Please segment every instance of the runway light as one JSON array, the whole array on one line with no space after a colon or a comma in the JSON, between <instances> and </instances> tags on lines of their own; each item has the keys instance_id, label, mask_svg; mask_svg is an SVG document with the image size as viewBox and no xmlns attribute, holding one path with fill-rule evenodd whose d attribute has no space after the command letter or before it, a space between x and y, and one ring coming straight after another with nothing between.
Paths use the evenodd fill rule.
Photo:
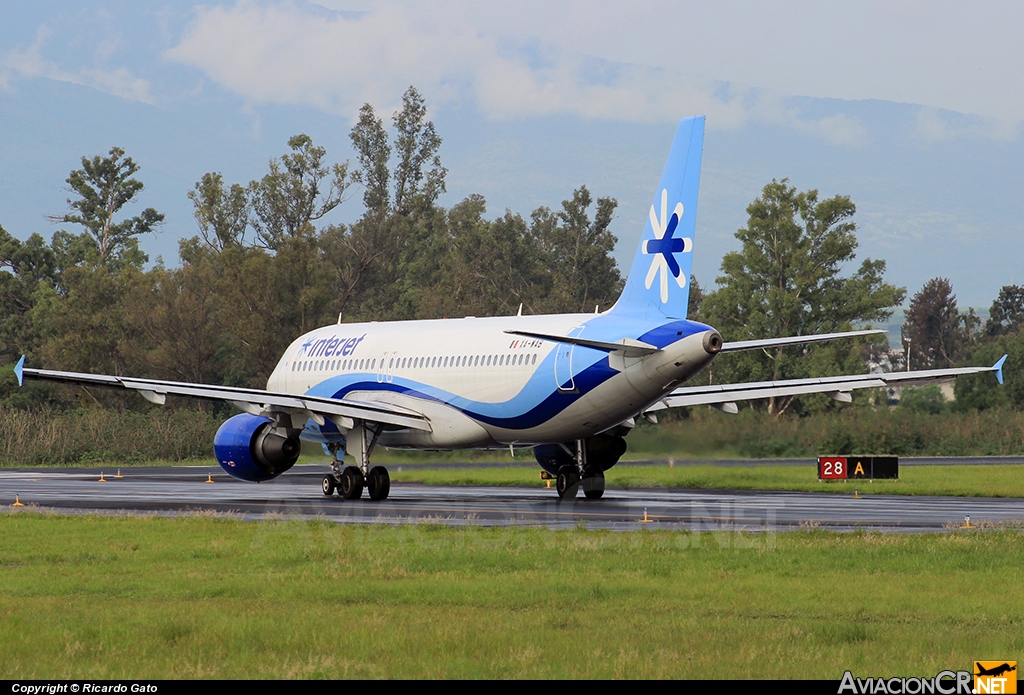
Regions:
<instances>
[{"instance_id":1,"label":"runway light","mask_svg":"<svg viewBox=\"0 0 1024 695\"><path fill-rule=\"evenodd\" d=\"M963 526L960 528L973 528L970 521L970 516L969 514L965 514Z\"/></svg>"},{"instance_id":2,"label":"runway light","mask_svg":"<svg viewBox=\"0 0 1024 695\"><path fill-rule=\"evenodd\" d=\"M107 482L105 478L104 479L104 474L102 471L98 482Z\"/></svg>"},{"instance_id":3,"label":"runway light","mask_svg":"<svg viewBox=\"0 0 1024 695\"><path fill-rule=\"evenodd\" d=\"M855 493L854 498L857 499L861 499L861 498L859 494L859 489L857 488L855 488Z\"/></svg>"},{"instance_id":4,"label":"runway light","mask_svg":"<svg viewBox=\"0 0 1024 695\"><path fill-rule=\"evenodd\" d=\"M114 477L119 479L124 477L124 475L123 477L120 470L118 467L117 473Z\"/></svg>"},{"instance_id":5,"label":"runway light","mask_svg":"<svg viewBox=\"0 0 1024 695\"><path fill-rule=\"evenodd\" d=\"M644 509L644 517L641 521L641 523L651 523L654 521L648 518L648 510L646 506Z\"/></svg>"},{"instance_id":6,"label":"runway light","mask_svg":"<svg viewBox=\"0 0 1024 695\"><path fill-rule=\"evenodd\" d=\"M12 504L12 507L21 507L25 506L24 504L20 502L20 496L16 494L16 499L15 503Z\"/></svg>"},{"instance_id":7,"label":"runway light","mask_svg":"<svg viewBox=\"0 0 1024 695\"><path fill-rule=\"evenodd\" d=\"M208 473L208 480L204 482L209 483L214 483L214 481L212 479L212 473Z\"/></svg>"}]
</instances>

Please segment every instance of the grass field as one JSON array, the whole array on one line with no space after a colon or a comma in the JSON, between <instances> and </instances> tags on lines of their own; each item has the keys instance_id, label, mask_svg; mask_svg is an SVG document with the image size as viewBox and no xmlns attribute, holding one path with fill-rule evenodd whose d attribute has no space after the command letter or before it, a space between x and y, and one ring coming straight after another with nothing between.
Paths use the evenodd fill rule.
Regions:
<instances>
[{"instance_id":1,"label":"grass field","mask_svg":"<svg viewBox=\"0 0 1024 695\"><path fill-rule=\"evenodd\" d=\"M967 669L974 658L1017 659L1024 653L1023 537L1019 530L917 535L837 534L816 531L753 535L653 531L628 533L402 526L339 526L325 522L276 521L255 523L201 516L173 519L4 513L0 538L0 678L306 678L403 677L839 678L846 668L861 676L932 675L942 669Z\"/></svg>"},{"instance_id":2,"label":"grass field","mask_svg":"<svg viewBox=\"0 0 1024 695\"><path fill-rule=\"evenodd\" d=\"M905 466L900 469L900 480L819 482L814 465L792 466L759 465L755 462L748 466L684 465L678 466L632 466L622 463L606 472L608 488L673 487L715 489L754 489L822 492L853 495L855 487L863 494L1024 497L1024 465ZM479 467L450 469L425 469L410 465L389 469L394 481L455 485L544 485L539 479L539 468L494 468L483 464Z\"/></svg>"}]
</instances>

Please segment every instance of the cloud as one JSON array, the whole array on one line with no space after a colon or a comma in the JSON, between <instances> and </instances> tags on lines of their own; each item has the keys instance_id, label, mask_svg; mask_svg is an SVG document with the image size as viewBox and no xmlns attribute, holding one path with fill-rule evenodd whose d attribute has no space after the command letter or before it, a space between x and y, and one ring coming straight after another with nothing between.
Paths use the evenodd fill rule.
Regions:
<instances>
[{"instance_id":1,"label":"cloud","mask_svg":"<svg viewBox=\"0 0 1024 695\"><path fill-rule=\"evenodd\" d=\"M563 50L554 45L478 31L469 22L453 21L447 14L388 4L364 14L336 13L289 3L260 5L242 1L231 7L201 8L178 44L164 53L165 59L198 68L213 81L257 103L299 103L351 118L364 101L389 109L397 106L398 96L411 84L430 94L433 104L471 100L488 116L495 119L571 114L585 117L647 122L672 121L688 114L706 113L721 127L739 126L745 117L741 99L717 95L715 83L647 66L609 63L594 57Z\"/></svg>"},{"instance_id":2,"label":"cloud","mask_svg":"<svg viewBox=\"0 0 1024 695\"><path fill-rule=\"evenodd\" d=\"M957 113L930 107L921 107L917 115L914 131L915 137L930 143L947 141L966 138L979 138L1000 141L1008 141L1016 139L1020 131L1020 124L1016 122Z\"/></svg>"},{"instance_id":3,"label":"cloud","mask_svg":"<svg viewBox=\"0 0 1024 695\"><path fill-rule=\"evenodd\" d=\"M149 81L138 77L125 68L104 69L99 67L86 68L75 71L62 69L54 62L42 57L42 49L47 38L46 28L40 28L33 44L24 50L12 49L0 63L0 88L10 91L16 81L23 79L42 78L86 86L122 98L152 104L154 100ZM113 49L111 42L101 42L97 49L97 57L109 56Z\"/></svg>"},{"instance_id":4,"label":"cloud","mask_svg":"<svg viewBox=\"0 0 1024 695\"><path fill-rule=\"evenodd\" d=\"M858 120L839 113L821 118L806 118L779 93L745 87L656 66L610 60L574 49L574 41L553 42L550 29L543 35L525 33L521 22L483 21L471 7L458 4L449 13L435 5L384 3L365 13L335 12L316 5L287 2L255 3L242 0L231 6L200 7L178 43L163 53L164 59L199 69L207 78L254 103L301 104L351 119L366 101L386 113L398 107L400 96L411 83L428 96L433 107L470 102L490 119L499 120L563 115L641 123L667 123L692 114L705 114L718 130L736 128L751 120L787 127L840 146L860 146L867 136Z\"/></svg>"}]
</instances>

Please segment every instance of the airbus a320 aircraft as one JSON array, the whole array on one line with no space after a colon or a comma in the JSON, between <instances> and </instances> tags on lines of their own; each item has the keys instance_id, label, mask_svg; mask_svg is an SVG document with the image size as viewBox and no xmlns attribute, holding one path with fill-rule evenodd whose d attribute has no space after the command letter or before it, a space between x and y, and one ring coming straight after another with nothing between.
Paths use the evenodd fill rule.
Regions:
<instances>
[{"instance_id":1,"label":"airbus a320 aircraft","mask_svg":"<svg viewBox=\"0 0 1024 695\"><path fill-rule=\"evenodd\" d=\"M883 332L866 331L728 342L713 327L686 319L705 118L697 116L680 122L624 289L616 304L603 313L497 317L328 325L301 336L285 352L263 390L24 368L24 356L16 367L17 377L130 389L159 405L170 395L225 401L244 411L223 423L214 440L215 457L226 472L242 480L258 482L273 479L293 467L300 454L300 438L321 443L333 456L332 473L323 479L323 493L357 500L366 488L372 501L387 499L391 487L387 469L370 463L375 446L435 450L532 447L539 465L557 480L558 497L573 499L581 488L589 499L602 497L605 472L621 458L636 418L661 408L705 404L736 413L736 401L823 392L840 401L850 401L850 390L922 383L991 370L1002 383L1002 359L994 366L693 387L681 386L722 353L820 341ZM344 465L345 453L354 457L355 465Z\"/></svg>"}]
</instances>

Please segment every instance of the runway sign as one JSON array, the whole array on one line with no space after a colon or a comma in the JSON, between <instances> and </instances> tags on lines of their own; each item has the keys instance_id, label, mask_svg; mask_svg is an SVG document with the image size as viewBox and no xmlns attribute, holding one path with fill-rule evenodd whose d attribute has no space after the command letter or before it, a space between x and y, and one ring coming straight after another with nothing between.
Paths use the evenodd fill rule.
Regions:
<instances>
[{"instance_id":1,"label":"runway sign","mask_svg":"<svg viewBox=\"0 0 1024 695\"><path fill-rule=\"evenodd\" d=\"M820 480L875 479L898 479L898 457L818 457L818 476Z\"/></svg>"}]
</instances>

